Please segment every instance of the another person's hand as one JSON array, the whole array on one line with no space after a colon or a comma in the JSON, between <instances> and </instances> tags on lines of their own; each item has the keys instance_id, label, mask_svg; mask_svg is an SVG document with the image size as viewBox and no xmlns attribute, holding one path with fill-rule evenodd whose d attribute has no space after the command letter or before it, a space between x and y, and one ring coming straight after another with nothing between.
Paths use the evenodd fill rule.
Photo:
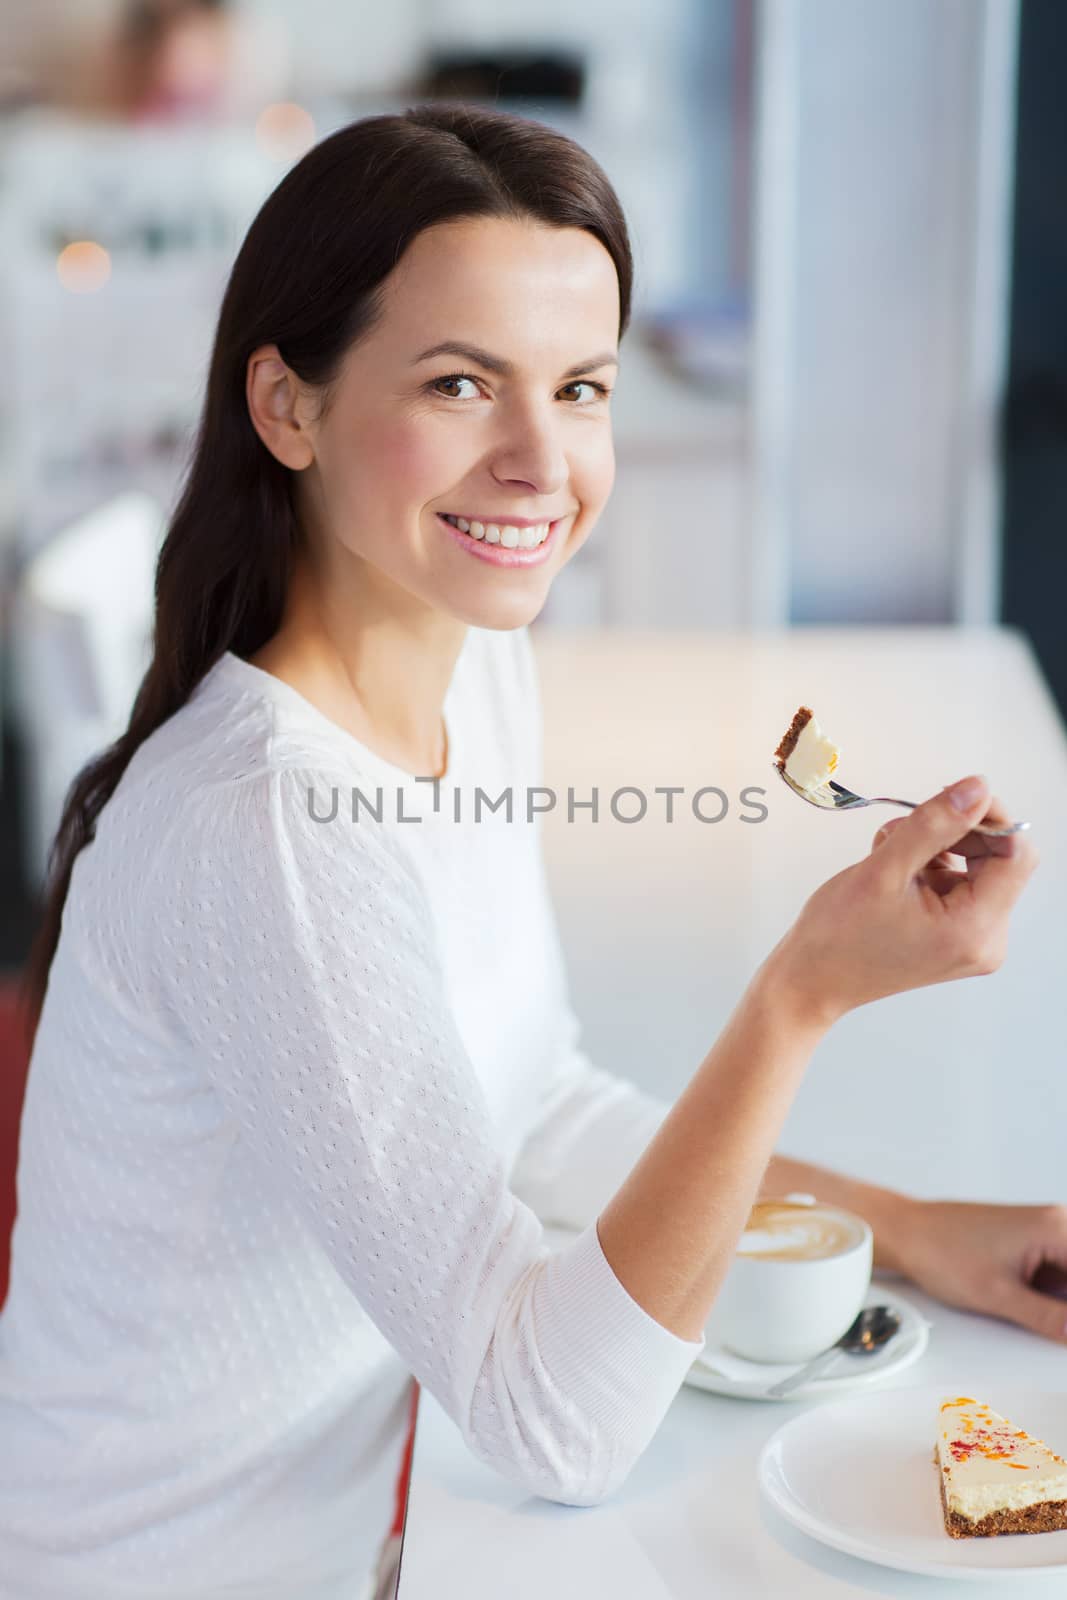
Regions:
<instances>
[{"instance_id":1,"label":"another person's hand","mask_svg":"<svg viewBox=\"0 0 1067 1600\"><path fill-rule=\"evenodd\" d=\"M1014 1205L943 1201L917 1201L912 1204L910 1222L896 1240L894 1254L903 1273L932 1296L955 1308L991 1315L1019 1325L1060 1344L1067 1344L1067 1205Z\"/></svg>"},{"instance_id":2,"label":"another person's hand","mask_svg":"<svg viewBox=\"0 0 1067 1600\"><path fill-rule=\"evenodd\" d=\"M984 778L973 777L961 781L878 830L870 855L827 881L811 895L771 958L799 1006L827 1024L856 1007L895 993L959 978L992 973L1004 958L1010 912L1039 859L1026 833L993 838L970 831L977 821L1005 824L1009 819L990 796Z\"/></svg>"}]
</instances>

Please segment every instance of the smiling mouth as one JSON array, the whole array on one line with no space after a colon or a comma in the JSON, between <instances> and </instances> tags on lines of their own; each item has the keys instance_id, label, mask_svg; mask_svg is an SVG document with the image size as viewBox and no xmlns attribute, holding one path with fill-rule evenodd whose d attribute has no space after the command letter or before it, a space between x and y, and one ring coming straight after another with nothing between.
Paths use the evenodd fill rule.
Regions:
<instances>
[{"instance_id":1,"label":"smiling mouth","mask_svg":"<svg viewBox=\"0 0 1067 1600\"><path fill-rule=\"evenodd\" d=\"M503 523L486 523L476 520L472 521L456 515L440 513L443 519L458 530L477 541L514 549L534 549L546 541L553 525L551 521L524 527Z\"/></svg>"}]
</instances>

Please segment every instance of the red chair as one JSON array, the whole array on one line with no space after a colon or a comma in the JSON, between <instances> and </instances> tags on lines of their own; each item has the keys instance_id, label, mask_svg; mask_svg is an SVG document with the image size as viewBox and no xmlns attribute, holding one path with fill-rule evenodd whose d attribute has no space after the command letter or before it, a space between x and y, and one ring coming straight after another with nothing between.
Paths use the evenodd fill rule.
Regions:
<instances>
[{"instance_id":1,"label":"red chair","mask_svg":"<svg viewBox=\"0 0 1067 1600\"><path fill-rule=\"evenodd\" d=\"M396 1600L408 1506L420 1388L419 1384L413 1379L411 1385L407 1434L395 1487L395 1502L393 1523L380 1548L371 1583L370 1600Z\"/></svg>"},{"instance_id":2,"label":"red chair","mask_svg":"<svg viewBox=\"0 0 1067 1600\"><path fill-rule=\"evenodd\" d=\"M0 1307L5 1300L8 1285L10 1241L16 1210L16 1177L19 1127L30 1054L29 1044L17 1002L17 976L0 980Z\"/></svg>"}]
</instances>

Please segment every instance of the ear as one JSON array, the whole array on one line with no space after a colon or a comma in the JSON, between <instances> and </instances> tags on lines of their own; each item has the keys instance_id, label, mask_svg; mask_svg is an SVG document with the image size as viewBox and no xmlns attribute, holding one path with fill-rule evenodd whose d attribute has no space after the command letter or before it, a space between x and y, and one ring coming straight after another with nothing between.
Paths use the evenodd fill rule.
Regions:
<instances>
[{"instance_id":1,"label":"ear","mask_svg":"<svg viewBox=\"0 0 1067 1600\"><path fill-rule=\"evenodd\" d=\"M314 461L314 449L299 381L282 359L276 345L265 345L254 351L248 360L246 372L246 400L253 425L265 446L280 463L296 471L305 470Z\"/></svg>"}]
</instances>

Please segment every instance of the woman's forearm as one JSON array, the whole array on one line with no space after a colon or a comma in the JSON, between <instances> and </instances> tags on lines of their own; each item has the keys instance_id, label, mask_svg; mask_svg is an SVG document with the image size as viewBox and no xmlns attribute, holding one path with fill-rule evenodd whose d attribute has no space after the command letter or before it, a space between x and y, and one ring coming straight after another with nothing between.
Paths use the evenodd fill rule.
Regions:
<instances>
[{"instance_id":1,"label":"woman's forearm","mask_svg":"<svg viewBox=\"0 0 1067 1600\"><path fill-rule=\"evenodd\" d=\"M773 951L749 986L716 1043L676 1102L633 1170L597 1220L602 1251L624 1288L652 1317L681 1338L698 1340L770 1161L774 1145L812 1053L830 1023L812 1014L793 992Z\"/></svg>"},{"instance_id":2,"label":"woman's forearm","mask_svg":"<svg viewBox=\"0 0 1067 1600\"><path fill-rule=\"evenodd\" d=\"M874 1235L874 1265L880 1269L905 1272L903 1249L906 1237L920 1201L890 1189L873 1185L821 1167L776 1154L770 1160L759 1188L759 1197L783 1197L790 1192L809 1192L828 1204L840 1206L864 1217L871 1225Z\"/></svg>"}]
</instances>

